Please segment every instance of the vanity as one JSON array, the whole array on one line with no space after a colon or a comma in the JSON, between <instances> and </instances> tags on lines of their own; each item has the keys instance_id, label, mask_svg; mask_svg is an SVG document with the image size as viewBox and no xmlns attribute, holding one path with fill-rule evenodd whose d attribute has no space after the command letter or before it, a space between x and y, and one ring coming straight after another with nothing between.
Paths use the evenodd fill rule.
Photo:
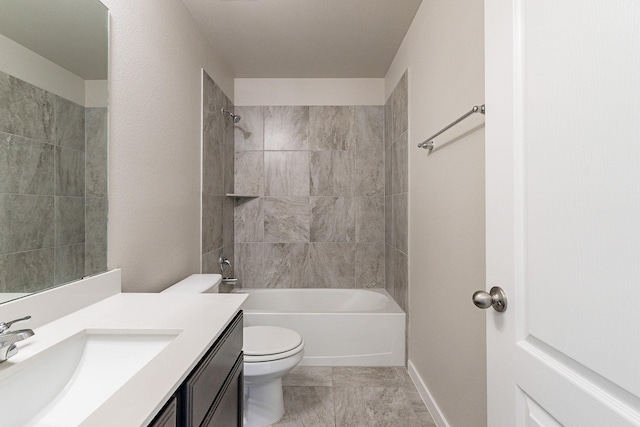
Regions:
<instances>
[{"instance_id":1,"label":"vanity","mask_svg":"<svg viewBox=\"0 0 640 427\"><path fill-rule=\"evenodd\" d=\"M242 352L243 332L242 311L234 317L230 325L226 327L222 334L194 369L149 426L153 427L238 426L242 426L243 372L243 356Z\"/></svg>"},{"instance_id":2,"label":"vanity","mask_svg":"<svg viewBox=\"0 0 640 427\"><path fill-rule=\"evenodd\" d=\"M3 417L3 425L35 425L45 421L52 426L122 427L131 426L225 426L242 425L242 313L240 306L247 296L240 294L149 294L120 293L120 270L115 270L4 304L0 310L3 321L18 318L17 313L29 314L33 317L18 327L34 329L35 335L18 344L18 353L0 365L0 413L17 417L11 420Z\"/></svg>"}]
</instances>

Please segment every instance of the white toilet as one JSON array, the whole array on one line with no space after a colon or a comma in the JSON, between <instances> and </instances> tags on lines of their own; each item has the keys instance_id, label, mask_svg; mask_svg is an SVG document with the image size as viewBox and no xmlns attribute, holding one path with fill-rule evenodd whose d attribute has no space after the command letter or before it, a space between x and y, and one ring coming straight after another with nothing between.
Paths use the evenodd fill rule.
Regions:
<instances>
[{"instance_id":1,"label":"white toilet","mask_svg":"<svg viewBox=\"0 0 640 427\"><path fill-rule=\"evenodd\" d=\"M277 422L284 414L282 383L282 377L291 370L302 360L304 353L304 342L302 338L297 332L284 328L268 326L250 326L243 329L244 373L244 427L263 427ZM182 293L217 293L221 278L220 274L194 274L163 291L163 293L177 292Z\"/></svg>"}]
</instances>

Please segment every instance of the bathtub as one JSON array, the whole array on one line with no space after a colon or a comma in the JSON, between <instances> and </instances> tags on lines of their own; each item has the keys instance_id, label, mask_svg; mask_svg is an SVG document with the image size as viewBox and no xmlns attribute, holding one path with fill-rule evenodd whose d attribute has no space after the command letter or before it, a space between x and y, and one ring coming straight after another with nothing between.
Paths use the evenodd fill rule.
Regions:
<instances>
[{"instance_id":1,"label":"bathtub","mask_svg":"<svg viewBox=\"0 0 640 427\"><path fill-rule=\"evenodd\" d=\"M253 289L242 288L233 291L250 295L243 304L245 326L267 325L284 327L297 331L305 341L305 355L300 365L313 366L403 366L405 362L405 314L385 290L342 289Z\"/></svg>"}]
</instances>

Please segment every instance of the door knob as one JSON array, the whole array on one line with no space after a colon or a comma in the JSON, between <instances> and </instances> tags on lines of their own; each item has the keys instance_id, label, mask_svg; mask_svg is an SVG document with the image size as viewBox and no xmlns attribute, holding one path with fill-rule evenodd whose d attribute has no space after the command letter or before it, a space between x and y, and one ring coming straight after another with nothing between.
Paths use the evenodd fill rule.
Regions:
<instances>
[{"instance_id":1,"label":"door knob","mask_svg":"<svg viewBox=\"0 0 640 427\"><path fill-rule=\"evenodd\" d=\"M504 312L507 307L507 300L506 295L502 288L493 286L489 293L481 290L475 292L472 297L473 302L478 308L485 309L492 307L499 312Z\"/></svg>"}]
</instances>

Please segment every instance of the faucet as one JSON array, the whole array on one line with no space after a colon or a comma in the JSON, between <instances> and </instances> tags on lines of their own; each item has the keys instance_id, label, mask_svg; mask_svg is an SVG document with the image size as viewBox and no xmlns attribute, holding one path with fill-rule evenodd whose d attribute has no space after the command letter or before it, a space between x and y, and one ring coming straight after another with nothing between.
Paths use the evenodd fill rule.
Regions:
<instances>
[{"instance_id":1,"label":"faucet","mask_svg":"<svg viewBox=\"0 0 640 427\"><path fill-rule=\"evenodd\" d=\"M223 254L219 257L219 264L220 270L222 274L222 283L225 284L233 285L237 284L238 280L237 278L225 277L225 272L228 268L233 271L232 265L229 259Z\"/></svg>"},{"instance_id":2,"label":"faucet","mask_svg":"<svg viewBox=\"0 0 640 427\"><path fill-rule=\"evenodd\" d=\"M31 318L31 316L27 316L22 318L13 320L8 322L0 322L0 362L5 361L17 353L18 349L15 343L26 339L36 334L30 329L25 329L12 331L8 331L9 329L14 323L27 320Z\"/></svg>"}]
</instances>

